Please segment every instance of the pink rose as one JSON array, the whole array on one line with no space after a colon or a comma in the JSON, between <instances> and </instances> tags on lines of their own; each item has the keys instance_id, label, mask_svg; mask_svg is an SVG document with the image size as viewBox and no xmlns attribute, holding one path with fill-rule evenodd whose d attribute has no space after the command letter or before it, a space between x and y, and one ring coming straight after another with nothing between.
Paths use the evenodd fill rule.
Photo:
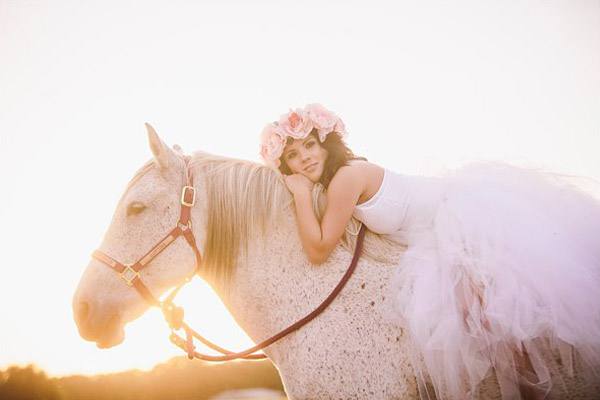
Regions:
<instances>
[{"instance_id":1,"label":"pink rose","mask_svg":"<svg viewBox=\"0 0 600 400\"><path fill-rule=\"evenodd\" d=\"M346 130L345 125L341 119L339 117L334 128L334 131L338 133L341 137L345 137L347 133Z\"/></svg>"},{"instance_id":2,"label":"pink rose","mask_svg":"<svg viewBox=\"0 0 600 400\"><path fill-rule=\"evenodd\" d=\"M322 143L328 134L334 131L340 134L340 136L344 136L345 132L345 128L343 123L336 115L319 104L310 104L305 107L305 111L317 130L318 130L319 139Z\"/></svg>"},{"instance_id":3,"label":"pink rose","mask_svg":"<svg viewBox=\"0 0 600 400\"><path fill-rule=\"evenodd\" d=\"M279 159L282 153L286 143L284 138L279 129L279 127L273 124L268 124L263 130L261 134L261 143L260 154L265 163L271 166L279 167L280 163Z\"/></svg>"},{"instance_id":4,"label":"pink rose","mask_svg":"<svg viewBox=\"0 0 600 400\"><path fill-rule=\"evenodd\" d=\"M289 113L282 115L279 121L279 127L284 135L289 136L295 139L302 139L308 136L308 134L313 130L313 123L302 109L298 109L295 111L290 111Z\"/></svg>"}]
</instances>

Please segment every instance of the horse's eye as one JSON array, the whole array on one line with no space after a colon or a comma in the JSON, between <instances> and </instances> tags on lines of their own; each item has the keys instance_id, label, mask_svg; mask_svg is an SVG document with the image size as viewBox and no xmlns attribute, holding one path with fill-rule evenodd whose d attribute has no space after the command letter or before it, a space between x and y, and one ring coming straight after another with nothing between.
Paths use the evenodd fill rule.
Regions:
<instances>
[{"instance_id":1,"label":"horse's eye","mask_svg":"<svg viewBox=\"0 0 600 400\"><path fill-rule=\"evenodd\" d=\"M127 208L127 216L136 215L141 213L146 207L143 203L135 201L131 203L130 203Z\"/></svg>"}]
</instances>

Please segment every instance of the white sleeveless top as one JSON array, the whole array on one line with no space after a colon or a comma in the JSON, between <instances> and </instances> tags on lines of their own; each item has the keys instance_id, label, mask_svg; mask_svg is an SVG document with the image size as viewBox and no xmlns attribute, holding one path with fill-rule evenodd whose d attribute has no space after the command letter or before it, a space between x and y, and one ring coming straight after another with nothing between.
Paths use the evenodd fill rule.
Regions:
<instances>
[{"instance_id":1,"label":"white sleeveless top","mask_svg":"<svg viewBox=\"0 0 600 400\"><path fill-rule=\"evenodd\" d=\"M443 186L439 178L431 177L402 175L384 168L384 176L380 187L374 196L365 202L356 205L353 216L364 224L372 231L380 234L397 235L412 228L423 227L431 222L440 200Z\"/></svg>"}]
</instances>

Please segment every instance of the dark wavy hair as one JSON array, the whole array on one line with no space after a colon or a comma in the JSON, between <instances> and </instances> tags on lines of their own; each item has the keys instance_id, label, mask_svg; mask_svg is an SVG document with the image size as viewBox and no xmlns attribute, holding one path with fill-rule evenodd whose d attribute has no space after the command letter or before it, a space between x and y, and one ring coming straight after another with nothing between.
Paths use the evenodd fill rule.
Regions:
<instances>
[{"instance_id":1,"label":"dark wavy hair","mask_svg":"<svg viewBox=\"0 0 600 400\"><path fill-rule=\"evenodd\" d=\"M332 179L335 175L340 167L348 165L348 161L356 159L367 160L365 157L357 157L348 147L339 134L328 134L324 142L321 143L318 137L317 130L313 129L309 134L315 137L320 146L327 150L328 155L324 165L324 170L319 182L327 189ZM286 162L282 154L280 158L281 163L279 168L282 173L286 175L293 174ZM293 137L288 137L286 145L293 143Z\"/></svg>"}]
</instances>

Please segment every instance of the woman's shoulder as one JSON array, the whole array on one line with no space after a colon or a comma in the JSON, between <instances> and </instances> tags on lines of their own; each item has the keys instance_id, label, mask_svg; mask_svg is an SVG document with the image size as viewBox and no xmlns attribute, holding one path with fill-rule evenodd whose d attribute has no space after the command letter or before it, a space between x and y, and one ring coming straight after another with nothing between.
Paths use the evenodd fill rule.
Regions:
<instances>
[{"instance_id":1,"label":"woman's shoulder","mask_svg":"<svg viewBox=\"0 0 600 400\"><path fill-rule=\"evenodd\" d=\"M361 172L370 173L377 171L383 172L383 168L380 166L371 162L370 162L363 158L359 158L355 159L352 159L348 161L346 166L357 172Z\"/></svg>"},{"instance_id":2,"label":"woman's shoulder","mask_svg":"<svg viewBox=\"0 0 600 400\"><path fill-rule=\"evenodd\" d=\"M343 173L351 175L361 180L366 183L373 180L378 181L383 177L384 172L384 168L365 159L353 159L348 161L346 166L340 168L340 170L343 170Z\"/></svg>"},{"instance_id":3,"label":"woman's shoulder","mask_svg":"<svg viewBox=\"0 0 600 400\"><path fill-rule=\"evenodd\" d=\"M340 168L340 170L344 169L342 173L348 177L345 179L351 179L361 187L359 200L359 204L363 202L374 195L379 189L383 180L385 172L384 168L365 159L354 159L348 161L346 166Z\"/></svg>"}]
</instances>

